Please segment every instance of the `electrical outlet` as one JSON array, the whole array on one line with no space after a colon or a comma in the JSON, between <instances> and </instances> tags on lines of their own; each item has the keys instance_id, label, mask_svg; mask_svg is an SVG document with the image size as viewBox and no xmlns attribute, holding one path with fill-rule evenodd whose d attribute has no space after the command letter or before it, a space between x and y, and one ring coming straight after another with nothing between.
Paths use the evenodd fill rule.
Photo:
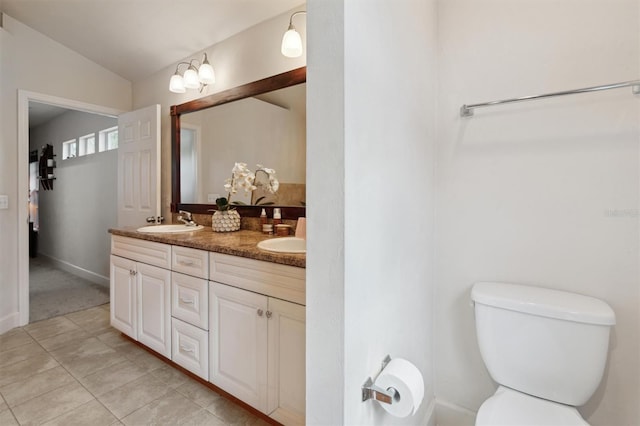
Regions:
<instances>
[{"instance_id":1,"label":"electrical outlet","mask_svg":"<svg viewBox=\"0 0 640 426\"><path fill-rule=\"evenodd\" d=\"M208 194L208 202L211 203L215 203L217 198L220 198L220 195L218 194Z\"/></svg>"},{"instance_id":2,"label":"electrical outlet","mask_svg":"<svg viewBox=\"0 0 640 426\"><path fill-rule=\"evenodd\" d=\"M0 195L0 209L8 209L9 207L9 199L8 195Z\"/></svg>"}]
</instances>

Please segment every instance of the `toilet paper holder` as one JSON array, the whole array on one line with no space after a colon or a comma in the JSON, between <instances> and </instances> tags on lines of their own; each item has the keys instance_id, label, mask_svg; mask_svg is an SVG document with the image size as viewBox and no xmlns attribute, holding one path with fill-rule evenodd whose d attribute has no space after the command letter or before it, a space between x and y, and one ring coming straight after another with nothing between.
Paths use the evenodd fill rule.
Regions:
<instances>
[{"instance_id":1,"label":"toilet paper holder","mask_svg":"<svg viewBox=\"0 0 640 426\"><path fill-rule=\"evenodd\" d=\"M399 397L397 390L395 388L391 387L385 390L374 384L374 380L369 376L362 386L362 402L372 399L388 404L392 404L395 399L397 401ZM383 360L381 369L376 378L384 369L391 360L390 356L388 354Z\"/></svg>"}]
</instances>

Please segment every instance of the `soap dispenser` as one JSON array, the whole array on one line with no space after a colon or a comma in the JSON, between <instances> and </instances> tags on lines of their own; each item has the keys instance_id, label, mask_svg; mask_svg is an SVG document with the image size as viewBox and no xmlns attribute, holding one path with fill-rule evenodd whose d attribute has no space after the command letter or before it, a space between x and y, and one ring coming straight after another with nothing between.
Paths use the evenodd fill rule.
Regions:
<instances>
[{"instance_id":1,"label":"soap dispenser","mask_svg":"<svg viewBox=\"0 0 640 426\"><path fill-rule=\"evenodd\" d=\"M260 221L261 227L266 224L267 224L268 219L267 218L266 210L263 207L260 216Z\"/></svg>"},{"instance_id":2,"label":"soap dispenser","mask_svg":"<svg viewBox=\"0 0 640 426\"><path fill-rule=\"evenodd\" d=\"M275 226L282 223L281 216L281 212L280 208L274 208L273 219L273 225L275 229Z\"/></svg>"}]
</instances>

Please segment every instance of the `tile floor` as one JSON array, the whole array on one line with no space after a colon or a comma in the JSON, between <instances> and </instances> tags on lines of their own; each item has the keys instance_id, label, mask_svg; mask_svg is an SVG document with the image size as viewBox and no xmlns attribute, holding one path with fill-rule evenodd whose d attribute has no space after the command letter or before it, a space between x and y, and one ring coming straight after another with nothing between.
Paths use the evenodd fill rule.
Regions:
<instances>
[{"instance_id":1,"label":"tile floor","mask_svg":"<svg viewBox=\"0 0 640 426\"><path fill-rule=\"evenodd\" d=\"M0 425L122 425L268 425L265 421L226 399L122 337L119 332L109 326L109 304L34 323L10 331L0 336Z\"/></svg>"}]
</instances>

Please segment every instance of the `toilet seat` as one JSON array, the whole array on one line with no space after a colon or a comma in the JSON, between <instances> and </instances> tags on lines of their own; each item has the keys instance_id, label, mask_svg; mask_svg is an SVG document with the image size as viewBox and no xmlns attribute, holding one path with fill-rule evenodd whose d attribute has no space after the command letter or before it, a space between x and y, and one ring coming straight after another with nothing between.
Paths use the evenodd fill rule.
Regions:
<instances>
[{"instance_id":1,"label":"toilet seat","mask_svg":"<svg viewBox=\"0 0 640 426\"><path fill-rule=\"evenodd\" d=\"M476 419L476 426L502 425L509 426L571 426L589 426L574 407L542 399L516 391L512 389L500 386L494 395L485 401L479 409Z\"/></svg>"}]
</instances>

